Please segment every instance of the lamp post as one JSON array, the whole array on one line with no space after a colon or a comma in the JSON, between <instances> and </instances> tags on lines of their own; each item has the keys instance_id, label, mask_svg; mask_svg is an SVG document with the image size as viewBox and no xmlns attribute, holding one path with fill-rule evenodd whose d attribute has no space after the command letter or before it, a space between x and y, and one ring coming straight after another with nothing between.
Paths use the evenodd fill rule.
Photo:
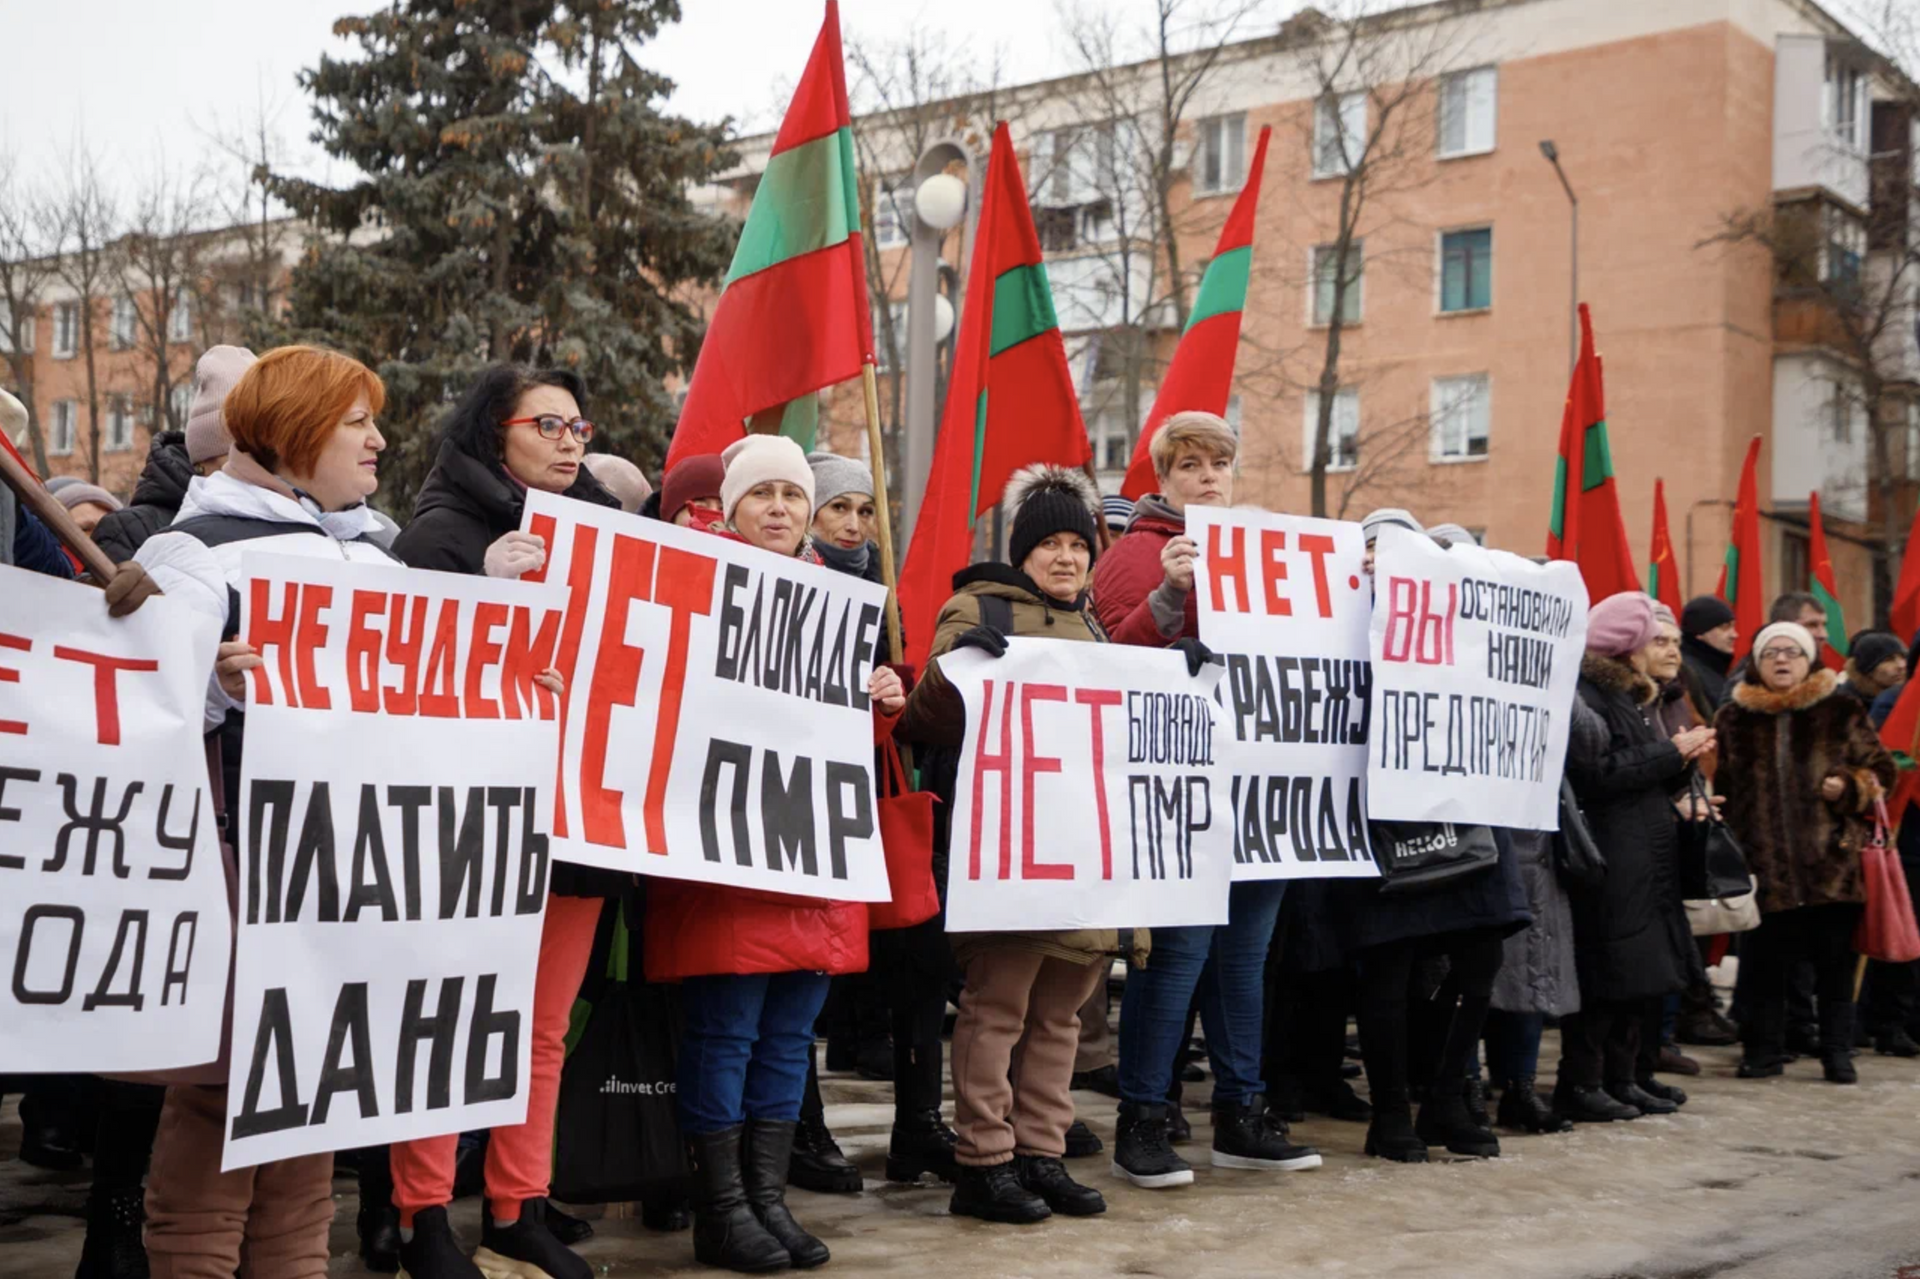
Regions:
<instances>
[{"instance_id":1,"label":"lamp post","mask_svg":"<svg viewBox=\"0 0 1920 1279\"><path fill-rule=\"evenodd\" d=\"M1578 265L1578 200L1561 165L1557 148L1552 140L1541 140L1539 150L1552 166L1569 200L1571 213L1570 263L1571 277L1570 328L1570 378L1578 359L1579 337L1578 308L1579 304Z\"/></svg>"},{"instance_id":2,"label":"lamp post","mask_svg":"<svg viewBox=\"0 0 1920 1279\"><path fill-rule=\"evenodd\" d=\"M911 220L904 434L901 464L902 541L910 541L932 461L939 409L938 349L951 333L956 319L953 304L940 293L942 276L953 272L940 258L941 245L948 231L974 216L975 201L972 197L973 158L968 149L956 140L940 140L925 148L914 167L914 216ZM956 162L965 168L966 181L946 171Z\"/></svg>"}]
</instances>

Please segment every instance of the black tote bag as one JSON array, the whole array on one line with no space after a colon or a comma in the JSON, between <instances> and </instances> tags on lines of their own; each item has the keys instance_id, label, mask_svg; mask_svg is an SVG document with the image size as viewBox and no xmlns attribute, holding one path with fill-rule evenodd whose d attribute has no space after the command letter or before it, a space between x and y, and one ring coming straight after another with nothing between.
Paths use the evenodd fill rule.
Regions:
<instances>
[{"instance_id":1,"label":"black tote bag","mask_svg":"<svg viewBox=\"0 0 1920 1279\"><path fill-rule=\"evenodd\" d=\"M1467 877L1486 873L1498 866L1498 848L1489 826L1459 826L1449 823L1376 821L1371 824L1372 843L1381 875L1380 892L1384 895L1411 895L1434 890Z\"/></svg>"},{"instance_id":2,"label":"black tote bag","mask_svg":"<svg viewBox=\"0 0 1920 1279\"><path fill-rule=\"evenodd\" d=\"M1559 829L1553 835L1552 851L1556 870L1566 884L1587 888L1599 887L1605 881L1607 870L1605 857L1596 842L1570 782L1563 776L1561 784Z\"/></svg>"},{"instance_id":3,"label":"black tote bag","mask_svg":"<svg viewBox=\"0 0 1920 1279\"><path fill-rule=\"evenodd\" d=\"M1754 885L1742 848L1726 823L1717 814L1701 820L1678 819L1678 873L1680 896L1689 901L1743 897L1753 892ZM1695 771L1690 781L1690 792L1699 807L1712 812L1703 779Z\"/></svg>"}]
</instances>

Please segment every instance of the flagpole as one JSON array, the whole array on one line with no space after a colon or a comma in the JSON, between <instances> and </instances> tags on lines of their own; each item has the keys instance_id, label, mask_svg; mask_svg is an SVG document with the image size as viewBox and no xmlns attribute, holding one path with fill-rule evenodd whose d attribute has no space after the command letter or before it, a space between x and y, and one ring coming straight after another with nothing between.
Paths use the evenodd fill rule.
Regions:
<instances>
[{"instance_id":1,"label":"flagpole","mask_svg":"<svg viewBox=\"0 0 1920 1279\"><path fill-rule=\"evenodd\" d=\"M902 638L898 599L898 591L883 443L879 419L875 367L870 356L862 365L862 383L871 467L877 511L876 526L883 579L889 591L886 607L886 622L890 648L895 661L903 660L905 653Z\"/></svg>"},{"instance_id":2,"label":"flagpole","mask_svg":"<svg viewBox=\"0 0 1920 1279\"><path fill-rule=\"evenodd\" d=\"M0 480L14 491L22 507L36 515L77 558L102 588L116 575L116 567L107 555L80 527L63 505L38 482L8 441L0 436Z\"/></svg>"}]
</instances>

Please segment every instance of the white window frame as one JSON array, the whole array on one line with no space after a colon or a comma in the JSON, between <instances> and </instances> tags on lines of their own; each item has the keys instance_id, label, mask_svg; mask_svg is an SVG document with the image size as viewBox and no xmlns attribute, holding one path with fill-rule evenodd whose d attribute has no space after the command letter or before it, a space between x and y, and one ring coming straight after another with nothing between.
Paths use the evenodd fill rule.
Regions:
<instances>
[{"instance_id":1,"label":"white window frame","mask_svg":"<svg viewBox=\"0 0 1920 1279\"><path fill-rule=\"evenodd\" d=\"M1336 392L1333 416L1330 425L1330 453L1328 473L1350 472L1358 466L1360 414L1358 387L1342 387ZM1307 392L1304 398L1302 472L1310 472L1313 464L1321 394L1316 390ZM1351 447L1342 449L1343 441Z\"/></svg>"},{"instance_id":2,"label":"white window frame","mask_svg":"<svg viewBox=\"0 0 1920 1279\"><path fill-rule=\"evenodd\" d=\"M1331 297L1324 314L1321 306L1322 274L1321 261L1323 253L1330 258L1336 245L1322 244L1308 248L1307 324L1311 328L1325 328L1331 324ZM1351 282L1349 297L1352 314L1342 322L1343 327L1357 326L1364 320L1364 287L1365 271L1364 238L1356 238L1351 244L1351 256L1359 261ZM1331 290L1331 270L1325 287Z\"/></svg>"},{"instance_id":3,"label":"white window frame","mask_svg":"<svg viewBox=\"0 0 1920 1279\"><path fill-rule=\"evenodd\" d=\"M1494 225L1490 222L1443 228L1434 234L1434 289L1433 300L1434 314L1439 317L1469 316L1489 313L1494 307ZM1471 233L1485 230L1489 237L1489 255L1487 265L1487 302L1485 306L1469 306L1451 310L1445 309L1445 267L1446 255L1445 242L1448 236Z\"/></svg>"},{"instance_id":4,"label":"white window frame","mask_svg":"<svg viewBox=\"0 0 1920 1279\"><path fill-rule=\"evenodd\" d=\"M169 343L186 343L192 340L192 299L189 291L184 285L176 288L172 305L169 309L167 319L167 339Z\"/></svg>"},{"instance_id":5,"label":"white window frame","mask_svg":"<svg viewBox=\"0 0 1920 1279\"><path fill-rule=\"evenodd\" d=\"M18 326L22 340L16 346L13 332L4 309L0 309L0 354L33 354L36 332L35 316L29 311L21 317Z\"/></svg>"},{"instance_id":6,"label":"white window frame","mask_svg":"<svg viewBox=\"0 0 1920 1279\"><path fill-rule=\"evenodd\" d=\"M117 351L130 350L135 343L138 325L137 304L131 295L121 294L113 298L111 309L109 335L109 349Z\"/></svg>"},{"instance_id":7,"label":"white window frame","mask_svg":"<svg viewBox=\"0 0 1920 1279\"><path fill-rule=\"evenodd\" d=\"M110 452L131 451L134 438L134 410L130 395L115 394L108 396L106 429L102 438L102 450Z\"/></svg>"},{"instance_id":8,"label":"white window frame","mask_svg":"<svg viewBox=\"0 0 1920 1279\"><path fill-rule=\"evenodd\" d=\"M1867 101L1868 76L1858 65L1831 50L1826 57L1822 99L1822 115L1827 128L1837 142L1856 151L1866 151L1865 131L1870 118L1870 106Z\"/></svg>"},{"instance_id":9,"label":"white window frame","mask_svg":"<svg viewBox=\"0 0 1920 1279\"><path fill-rule=\"evenodd\" d=\"M1436 148L1438 159L1454 159L1491 153L1497 146L1498 91L1497 67L1485 66L1453 73L1442 78L1439 87ZM1457 122L1460 126L1461 143L1451 149L1447 144L1449 126Z\"/></svg>"},{"instance_id":10,"label":"white window frame","mask_svg":"<svg viewBox=\"0 0 1920 1279\"><path fill-rule=\"evenodd\" d=\"M1433 378L1430 385L1429 459L1436 464L1480 463L1489 459L1491 448L1492 409L1491 377L1486 371ZM1483 434L1484 447L1480 453L1472 453L1471 421L1463 429L1460 452L1448 452L1444 436L1451 428L1450 414L1472 401L1461 399L1456 388L1466 384L1477 384L1484 411Z\"/></svg>"},{"instance_id":11,"label":"white window frame","mask_svg":"<svg viewBox=\"0 0 1920 1279\"><path fill-rule=\"evenodd\" d=\"M1215 195L1235 193L1243 186L1246 174L1246 114L1241 112L1206 118L1198 122L1193 163L1193 188L1196 195Z\"/></svg>"},{"instance_id":12,"label":"white window frame","mask_svg":"<svg viewBox=\"0 0 1920 1279\"><path fill-rule=\"evenodd\" d=\"M1320 97L1314 104L1312 175L1315 180L1343 176L1350 171L1353 160L1359 158L1365 147L1368 116L1366 92L1356 92ZM1343 135L1346 143L1343 153L1332 145L1336 128Z\"/></svg>"},{"instance_id":13,"label":"white window frame","mask_svg":"<svg viewBox=\"0 0 1920 1279\"><path fill-rule=\"evenodd\" d=\"M56 359L71 359L77 356L80 337L80 320L79 303L75 301L56 302L53 309L54 331L52 357Z\"/></svg>"},{"instance_id":14,"label":"white window frame","mask_svg":"<svg viewBox=\"0 0 1920 1279\"><path fill-rule=\"evenodd\" d=\"M67 456L73 454L77 438L77 401L72 399L53 400L47 443L49 456Z\"/></svg>"},{"instance_id":15,"label":"white window frame","mask_svg":"<svg viewBox=\"0 0 1920 1279\"><path fill-rule=\"evenodd\" d=\"M907 247L911 241L912 222L915 216L914 199L916 189L910 175L891 183L883 181L874 184L873 241L875 249L886 250Z\"/></svg>"}]
</instances>

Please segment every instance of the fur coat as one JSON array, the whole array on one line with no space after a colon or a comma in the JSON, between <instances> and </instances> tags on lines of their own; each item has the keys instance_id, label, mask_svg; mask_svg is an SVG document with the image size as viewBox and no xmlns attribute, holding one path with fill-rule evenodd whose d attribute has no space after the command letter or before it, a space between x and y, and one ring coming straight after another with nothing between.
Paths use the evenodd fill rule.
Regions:
<instances>
[{"instance_id":1,"label":"fur coat","mask_svg":"<svg viewBox=\"0 0 1920 1279\"><path fill-rule=\"evenodd\" d=\"M1815 670L1806 681L1782 693L1752 682L1739 682L1715 720L1721 762L1716 785L1727 800L1723 815L1739 841L1758 884L1762 914L1827 903L1857 903L1864 900L1860 852L1873 830L1873 801L1894 783L1895 763L1874 732L1858 699L1836 695L1838 681L1830 670ZM1832 775L1844 781L1844 793L1837 802L1821 798L1822 783Z\"/></svg>"}]
</instances>

